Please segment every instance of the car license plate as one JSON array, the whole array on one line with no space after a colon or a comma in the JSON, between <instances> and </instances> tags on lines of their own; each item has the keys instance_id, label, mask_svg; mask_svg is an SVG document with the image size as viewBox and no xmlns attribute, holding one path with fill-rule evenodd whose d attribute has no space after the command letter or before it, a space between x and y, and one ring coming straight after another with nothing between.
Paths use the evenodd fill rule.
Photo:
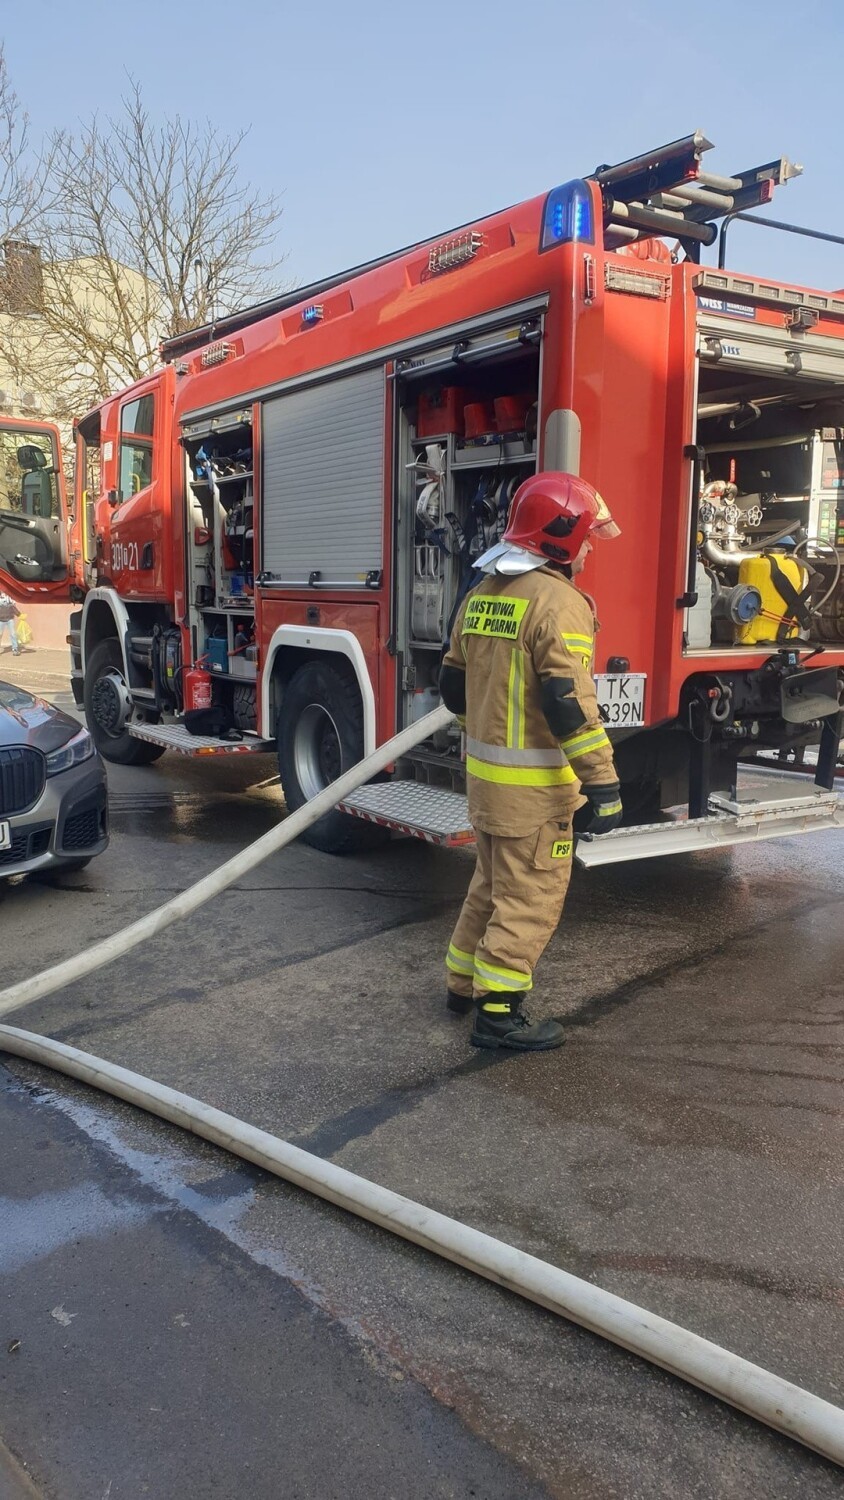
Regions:
<instances>
[{"instance_id":1,"label":"car license plate","mask_svg":"<svg viewBox=\"0 0 844 1500\"><path fill-rule=\"evenodd\" d=\"M637 727L644 724L644 707L646 674L621 673L596 675L594 679L596 686L599 711L604 724L611 728Z\"/></svg>"},{"instance_id":2,"label":"car license plate","mask_svg":"<svg viewBox=\"0 0 844 1500\"><path fill-rule=\"evenodd\" d=\"M11 829L9 821L0 821L0 850L5 850L11 848Z\"/></svg>"}]
</instances>

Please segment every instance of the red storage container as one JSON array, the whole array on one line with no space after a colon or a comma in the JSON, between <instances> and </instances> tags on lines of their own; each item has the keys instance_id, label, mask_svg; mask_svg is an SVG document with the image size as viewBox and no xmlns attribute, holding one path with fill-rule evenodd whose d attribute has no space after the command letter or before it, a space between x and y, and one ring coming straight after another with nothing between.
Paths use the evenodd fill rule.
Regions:
<instances>
[{"instance_id":1,"label":"red storage container","mask_svg":"<svg viewBox=\"0 0 844 1500\"><path fill-rule=\"evenodd\" d=\"M496 429L495 424L495 416L492 403L486 402L475 402L466 405L463 412L465 436L469 438L494 433Z\"/></svg>"},{"instance_id":2,"label":"red storage container","mask_svg":"<svg viewBox=\"0 0 844 1500\"><path fill-rule=\"evenodd\" d=\"M419 397L416 430L418 439L447 434L463 435L463 405L466 394L460 387L442 387L437 389L421 392Z\"/></svg>"},{"instance_id":3,"label":"red storage container","mask_svg":"<svg viewBox=\"0 0 844 1500\"><path fill-rule=\"evenodd\" d=\"M529 394L495 397L494 405L496 432L501 433L524 431L527 413L535 398Z\"/></svg>"}]
</instances>

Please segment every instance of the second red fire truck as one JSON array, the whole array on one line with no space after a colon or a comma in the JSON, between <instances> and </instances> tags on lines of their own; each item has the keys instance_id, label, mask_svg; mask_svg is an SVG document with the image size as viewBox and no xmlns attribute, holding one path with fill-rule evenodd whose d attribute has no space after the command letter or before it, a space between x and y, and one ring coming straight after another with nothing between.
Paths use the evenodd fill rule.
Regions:
<instances>
[{"instance_id":1,"label":"second red fire truck","mask_svg":"<svg viewBox=\"0 0 844 1500\"><path fill-rule=\"evenodd\" d=\"M169 748L200 755L276 750L287 804L295 808L401 726L436 705L438 667L455 601L470 583L474 559L500 535L518 482L539 467L581 473L600 489L622 529L620 540L592 554L584 580L600 621L593 672L634 827L580 851L590 863L833 825L844 656L844 297L701 264L701 250L797 172L784 158L727 178L706 170L707 141L698 133L451 232L169 341L160 370L101 404L78 422L72 525L65 527L56 433L5 424L5 494L0 495L0 582L20 598L78 597L72 624L73 687L102 754L125 765L151 762ZM316 826L312 839L326 849L350 847L379 823L443 843L467 839L460 734L456 724ZM816 784L783 801L743 800L736 790L738 760L751 750L816 745ZM660 810L681 806L688 816L659 821Z\"/></svg>"}]
</instances>

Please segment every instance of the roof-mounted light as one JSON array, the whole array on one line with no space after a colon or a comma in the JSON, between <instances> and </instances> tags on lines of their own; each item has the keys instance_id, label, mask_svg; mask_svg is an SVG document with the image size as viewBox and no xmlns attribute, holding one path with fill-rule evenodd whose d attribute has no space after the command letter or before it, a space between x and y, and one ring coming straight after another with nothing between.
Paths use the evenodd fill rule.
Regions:
<instances>
[{"instance_id":1,"label":"roof-mounted light","mask_svg":"<svg viewBox=\"0 0 844 1500\"><path fill-rule=\"evenodd\" d=\"M544 209L540 245L540 252L560 244L575 242L594 243L592 202L589 188L583 180L577 179L556 188L548 196Z\"/></svg>"},{"instance_id":2,"label":"roof-mounted light","mask_svg":"<svg viewBox=\"0 0 844 1500\"><path fill-rule=\"evenodd\" d=\"M234 345L223 341L219 341L208 346L202 353L200 361L202 368L210 368L221 364L227 360L234 351Z\"/></svg>"},{"instance_id":3,"label":"roof-mounted light","mask_svg":"<svg viewBox=\"0 0 844 1500\"><path fill-rule=\"evenodd\" d=\"M473 230L453 237L434 246L429 250L428 273L434 275L449 271L467 263L475 257L482 247L484 242L483 235L478 231Z\"/></svg>"}]
</instances>

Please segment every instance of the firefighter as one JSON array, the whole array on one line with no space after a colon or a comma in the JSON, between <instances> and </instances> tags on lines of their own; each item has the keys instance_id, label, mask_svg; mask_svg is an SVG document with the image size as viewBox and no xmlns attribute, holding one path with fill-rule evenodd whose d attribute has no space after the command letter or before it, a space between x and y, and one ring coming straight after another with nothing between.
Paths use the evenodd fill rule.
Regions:
<instances>
[{"instance_id":1,"label":"firefighter","mask_svg":"<svg viewBox=\"0 0 844 1500\"><path fill-rule=\"evenodd\" d=\"M533 983L533 970L559 922L571 873L574 811L587 800L590 808L582 831L600 835L618 826L622 812L619 784L590 673L595 627L592 605L573 583L593 546L591 540L620 534L603 500L589 484L570 474L549 471L529 477L516 492L503 539L475 563L486 576L468 595L457 616L440 674L441 697L465 727L469 813L477 838L477 865L447 953L448 1009L465 1015L474 1005L473 1046L537 1052L561 1045L563 1027L551 1018L532 1024L521 1006Z\"/></svg>"}]
</instances>

